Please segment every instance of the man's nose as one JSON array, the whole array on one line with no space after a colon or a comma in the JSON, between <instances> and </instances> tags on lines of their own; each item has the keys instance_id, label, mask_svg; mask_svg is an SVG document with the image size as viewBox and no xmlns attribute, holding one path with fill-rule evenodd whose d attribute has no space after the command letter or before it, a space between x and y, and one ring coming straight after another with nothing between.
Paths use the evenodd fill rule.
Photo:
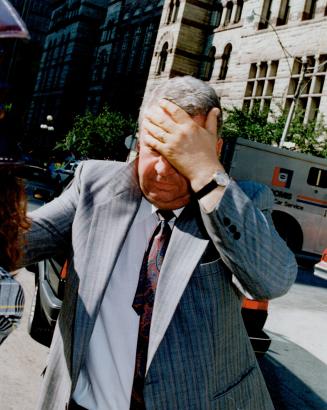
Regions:
<instances>
[{"instance_id":1,"label":"man's nose","mask_svg":"<svg viewBox=\"0 0 327 410\"><path fill-rule=\"evenodd\" d=\"M157 161L155 165L155 170L158 175L164 177L172 175L176 173L176 171L164 157L160 156Z\"/></svg>"}]
</instances>

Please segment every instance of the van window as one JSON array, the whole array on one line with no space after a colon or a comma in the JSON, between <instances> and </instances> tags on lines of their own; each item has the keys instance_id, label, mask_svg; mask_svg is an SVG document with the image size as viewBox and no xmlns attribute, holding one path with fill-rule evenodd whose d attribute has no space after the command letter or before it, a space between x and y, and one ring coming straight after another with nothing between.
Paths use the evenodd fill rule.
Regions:
<instances>
[{"instance_id":1,"label":"van window","mask_svg":"<svg viewBox=\"0 0 327 410\"><path fill-rule=\"evenodd\" d=\"M322 169L318 168L312 167L309 172L307 182L310 185L323 188L327 188L327 170Z\"/></svg>"}]
</instances>

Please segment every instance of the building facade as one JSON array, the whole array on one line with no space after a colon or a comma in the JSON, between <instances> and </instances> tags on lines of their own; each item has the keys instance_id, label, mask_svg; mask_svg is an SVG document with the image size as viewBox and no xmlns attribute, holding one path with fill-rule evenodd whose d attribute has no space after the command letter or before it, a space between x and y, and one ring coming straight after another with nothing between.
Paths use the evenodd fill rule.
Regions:
<instances>
[{"instance_id":1,"label":"building facade","mask_svg":"<svg viewBox=\"0 0 327 410\"><path fill-rule=\"evenodd\" d=\"M235 107L250 109L257 105L260 109L269 108L276 110L280 107L288 109L294 99L294 95L298 95L298 104L304 111L304 120L315 119L320 112L327 117L327 85L325 80L327 68L327 0L202 0L165 0L146 90L146 94L156 85L167 78L179 75L193 75L209 82L220 95L223 107Z\"/></svg>"},{"instance_id":2,"label":"building facade","mask_svg":"<svg viewBox=\"0 0 327 410\"><path fill-rule=\"evenodd\" d=\"M71 124L74 115L81 112L85 107L93 54L99 34L99 27L106 13L107 0L86 1L82 0L53 0L52 7L51 21L44 45L35 86L30 106L27 125L29 132L42 146L44 141L47 149L51 146L47 132L48 128L40 128L41 123L46 125L47 118L52 118L51 127L55 128L51 137L53 146L57 136Z\"/></svg>"},{"instance_id":3,"label":"building facade","mask_svg":"<svg viewBox=\"0 0 327 410\"><path fill-rule=\"evenodd\" d=\"M155 42L162 11L163 0L115 1L109 2L105 19L101 26L99 40L94 53L91 80L88 95L88 108L96 112L106 103L115 109L136 116L143 97L152 57Z\"/></svg>"},{"instance_id":4,"label":"building facade","mask_svg":"<svg viewBox=\"0 0 327 410\"><path fill-rule=\"evenodd\" d=\"M28 126L30 135L34 135L40 140L48 141L45 128L40 130L40 124L44 123L49 115L53 117L54 139L58 139L69 129L75 116L88 110L97 113L105 103L117 110L137 116L137 111L143 96L151 62L153 49L162 11L163 0L140 0L136 1L126 0L68 0L53 0L53 9L49 30L45 42L36 83L29 113Z\"/></svg>"}]
</instances>

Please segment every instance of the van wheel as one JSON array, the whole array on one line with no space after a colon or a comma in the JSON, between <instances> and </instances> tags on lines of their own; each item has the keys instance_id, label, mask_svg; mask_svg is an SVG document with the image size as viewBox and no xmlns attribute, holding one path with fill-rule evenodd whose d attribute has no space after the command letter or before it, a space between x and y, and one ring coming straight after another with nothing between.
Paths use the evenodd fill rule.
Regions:
<instances>
[{"instance_id":1,"label":"van wheel","mask_svg":"<svg viewBox=\"0 0 327 410\"><path fill-rule=\"evenodd\" d=\"M297 253L302 250L303 242L303 235L302 230L295 218L283 212L279 211L272 211L272 218L276 229L279 234L293 252L293 253Z\"/></svg>"}]
</instances>

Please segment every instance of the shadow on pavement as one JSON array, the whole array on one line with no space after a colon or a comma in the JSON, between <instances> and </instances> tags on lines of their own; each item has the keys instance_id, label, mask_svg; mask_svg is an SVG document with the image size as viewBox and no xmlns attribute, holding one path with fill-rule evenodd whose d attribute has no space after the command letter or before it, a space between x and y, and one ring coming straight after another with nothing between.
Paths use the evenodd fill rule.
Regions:
<instances>
[{"instance_id":1,"label":"shadow on pavement","mask_svg":"<svg viewBox=\"0 0 327 410\"><path fill-rule=\"evenodd\" d=\"M301 347L277 334L269 332L272 337L272 343L270 348L264 357L259 359L259 364L265 378L267 386L273 401L276 410L327 410L327 365L319 360Z\"/></svg>"}]
</instances>

